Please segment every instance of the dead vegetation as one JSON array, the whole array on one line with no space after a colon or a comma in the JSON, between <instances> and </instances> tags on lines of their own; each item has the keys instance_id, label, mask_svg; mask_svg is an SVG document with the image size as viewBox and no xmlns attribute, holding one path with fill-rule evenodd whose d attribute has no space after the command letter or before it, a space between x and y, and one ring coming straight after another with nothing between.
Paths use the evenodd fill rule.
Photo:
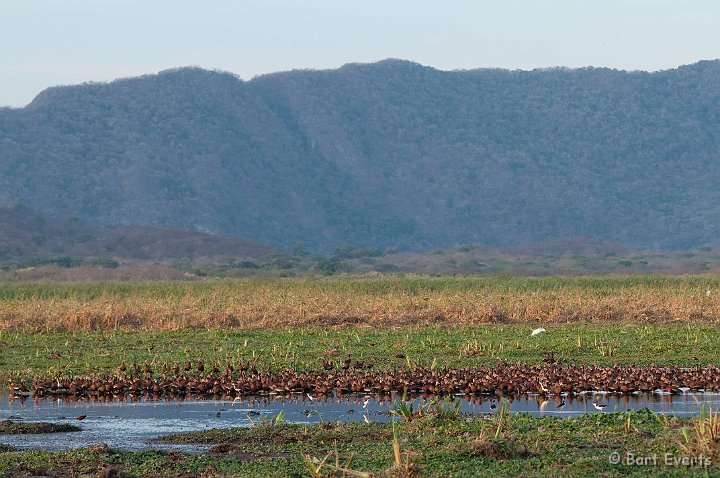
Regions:
<instances>
[{"instance_id":1,"label":"dead vegetation","mask_svg":"<svg viewBox=\"0 0 720 478\"><path fill-rule=\"evenodd\" d=\"M348 278L324 280L223 281L195 283L143 283L126 286L111 283L86 285L74 284L54 287L13 285L13 290L0 297L0 331L40 332L110 330L255 329L315 326L328 327L363 327L441 324L452 326L503 323L543 323L610 322L650 323L686 321L715 323L720 317L720 296L701 284L701 278L691 280L673 279L670 288L650 281L633 280L602 288L588 286L579 280L558 281L557 287L534 287L530 279L517 279L509 285L487 279L475 279L478 287L472 287L471 279L395 278L372 279Z\"/></svg>"}]
</instances>

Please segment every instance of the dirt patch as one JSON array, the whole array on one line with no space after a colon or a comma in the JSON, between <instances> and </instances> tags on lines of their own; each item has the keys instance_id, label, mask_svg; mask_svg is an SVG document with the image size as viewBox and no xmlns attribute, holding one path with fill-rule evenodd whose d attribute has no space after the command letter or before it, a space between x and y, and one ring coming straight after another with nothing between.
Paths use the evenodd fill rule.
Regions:
<instances>
[{"instance_id":1,"label":"dirt patch","mask_svg":"<svg viewBox=\"0 0 720 478\"><path fill-rule=\"evenodd\" d=\"M88 453L95 455L107 455L116 454L116 452L110 448L107 444L103 443L98 443L88 446Z\"/></svg>"},{"instance_id":2,"label":"dirt patch","mask_svg":"<svg viewBox=\"0 0 720 478\"><path fill-rule=\"evenodd\" d=\"M245 461L255 461L290 457L291 453L281 452L249 452L241 450L237 446L230 444L219 444L210 449L211 454L223 455L225 457Z\"/></svg>"}]
</instances>

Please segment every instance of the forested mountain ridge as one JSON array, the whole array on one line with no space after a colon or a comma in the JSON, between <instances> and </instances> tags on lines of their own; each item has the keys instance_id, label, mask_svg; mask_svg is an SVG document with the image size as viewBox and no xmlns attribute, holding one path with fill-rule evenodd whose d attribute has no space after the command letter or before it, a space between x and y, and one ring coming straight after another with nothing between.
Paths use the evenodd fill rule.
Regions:
<instances>
[{"instance_id":1,"label":"forested mountain ridge","mask_svg":"<svg viewBox=\"0 0 720 478\"><path fill-rule=\"evenodd\" d=\"M23 109L0 109L0 201L21 203L51 218L74 218L91 225L146 225L189 228L287 247L300 243L322 252L341 244L421 250L467 243L507 246L580 236L644 248L681 249L716 243L720 227L720 61L708 61L652 74L604 69L482 70L446 72L404 61L388 60L373 64L350 64L336 70L277 73L244 82L230 74L190 68L109 83L49 88Z\"/></svg>"}]
</instances>

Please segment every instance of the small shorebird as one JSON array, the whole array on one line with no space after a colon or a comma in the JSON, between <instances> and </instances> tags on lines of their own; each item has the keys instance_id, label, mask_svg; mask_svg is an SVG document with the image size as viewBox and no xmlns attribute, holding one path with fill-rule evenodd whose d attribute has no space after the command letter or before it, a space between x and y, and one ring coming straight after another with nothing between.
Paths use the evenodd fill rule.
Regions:
<instances>
[{"instance_id":1,"label":"small shorebird","mask_svg":"<svg viewBox=\"0 0 720 478\"><path fill-rule=\"evenodd\" d=\"M607 404L600 404L594 401L593 400L592 404L597 410L602 411L607 407Z\"/></svg>"}]
</instances>

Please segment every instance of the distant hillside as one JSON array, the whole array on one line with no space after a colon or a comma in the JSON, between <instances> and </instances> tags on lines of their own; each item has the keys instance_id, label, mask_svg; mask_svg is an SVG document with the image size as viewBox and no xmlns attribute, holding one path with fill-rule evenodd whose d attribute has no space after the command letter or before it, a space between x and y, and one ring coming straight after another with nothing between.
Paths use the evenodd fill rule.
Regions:
<instances>
[{"instance_id":1,"label":"distant hillside","mask_svg":"<svg viewBox=\"0 0 720 478\"><path fill-rule=\"evenodd\" d=\"M230 74L185 68L111 83L49 88L23 109L0 109L0 201L19 202L55 221L73 217L86 227L134 225L192 229L291 248L301 242L314 251L329 252L339 245L426 250L468 243L507 247L572 237L585 237L645 249L684 249L719 242L720 226L720 61L708 61L658 73L628 72L605 69L484 70L445 72L403 61L390 60L368 65L347 65L334 71L293 71L242 81ZM13 246L0 241L0 249L31 247L32 242Z\"/></svg>"},{"instance_id":2,"label":"distant hillside","mask_svg":"<svg viewBox=\"0 0 720 478\"><path fill-rule=\"evenodd\" d=\"M156 261L177 258L195 259L204 257L219 258L255 258L276 252L273 248L239 238L217 237L191 230L150 227L131 227L107 228L81 226L77 220L51 221L21 205L0 205L0 265L6 265L56 262L66 266L82 264L83 259L92 259L99 265L117 265L116 260Z\"/></svg>"}]
</instances>

